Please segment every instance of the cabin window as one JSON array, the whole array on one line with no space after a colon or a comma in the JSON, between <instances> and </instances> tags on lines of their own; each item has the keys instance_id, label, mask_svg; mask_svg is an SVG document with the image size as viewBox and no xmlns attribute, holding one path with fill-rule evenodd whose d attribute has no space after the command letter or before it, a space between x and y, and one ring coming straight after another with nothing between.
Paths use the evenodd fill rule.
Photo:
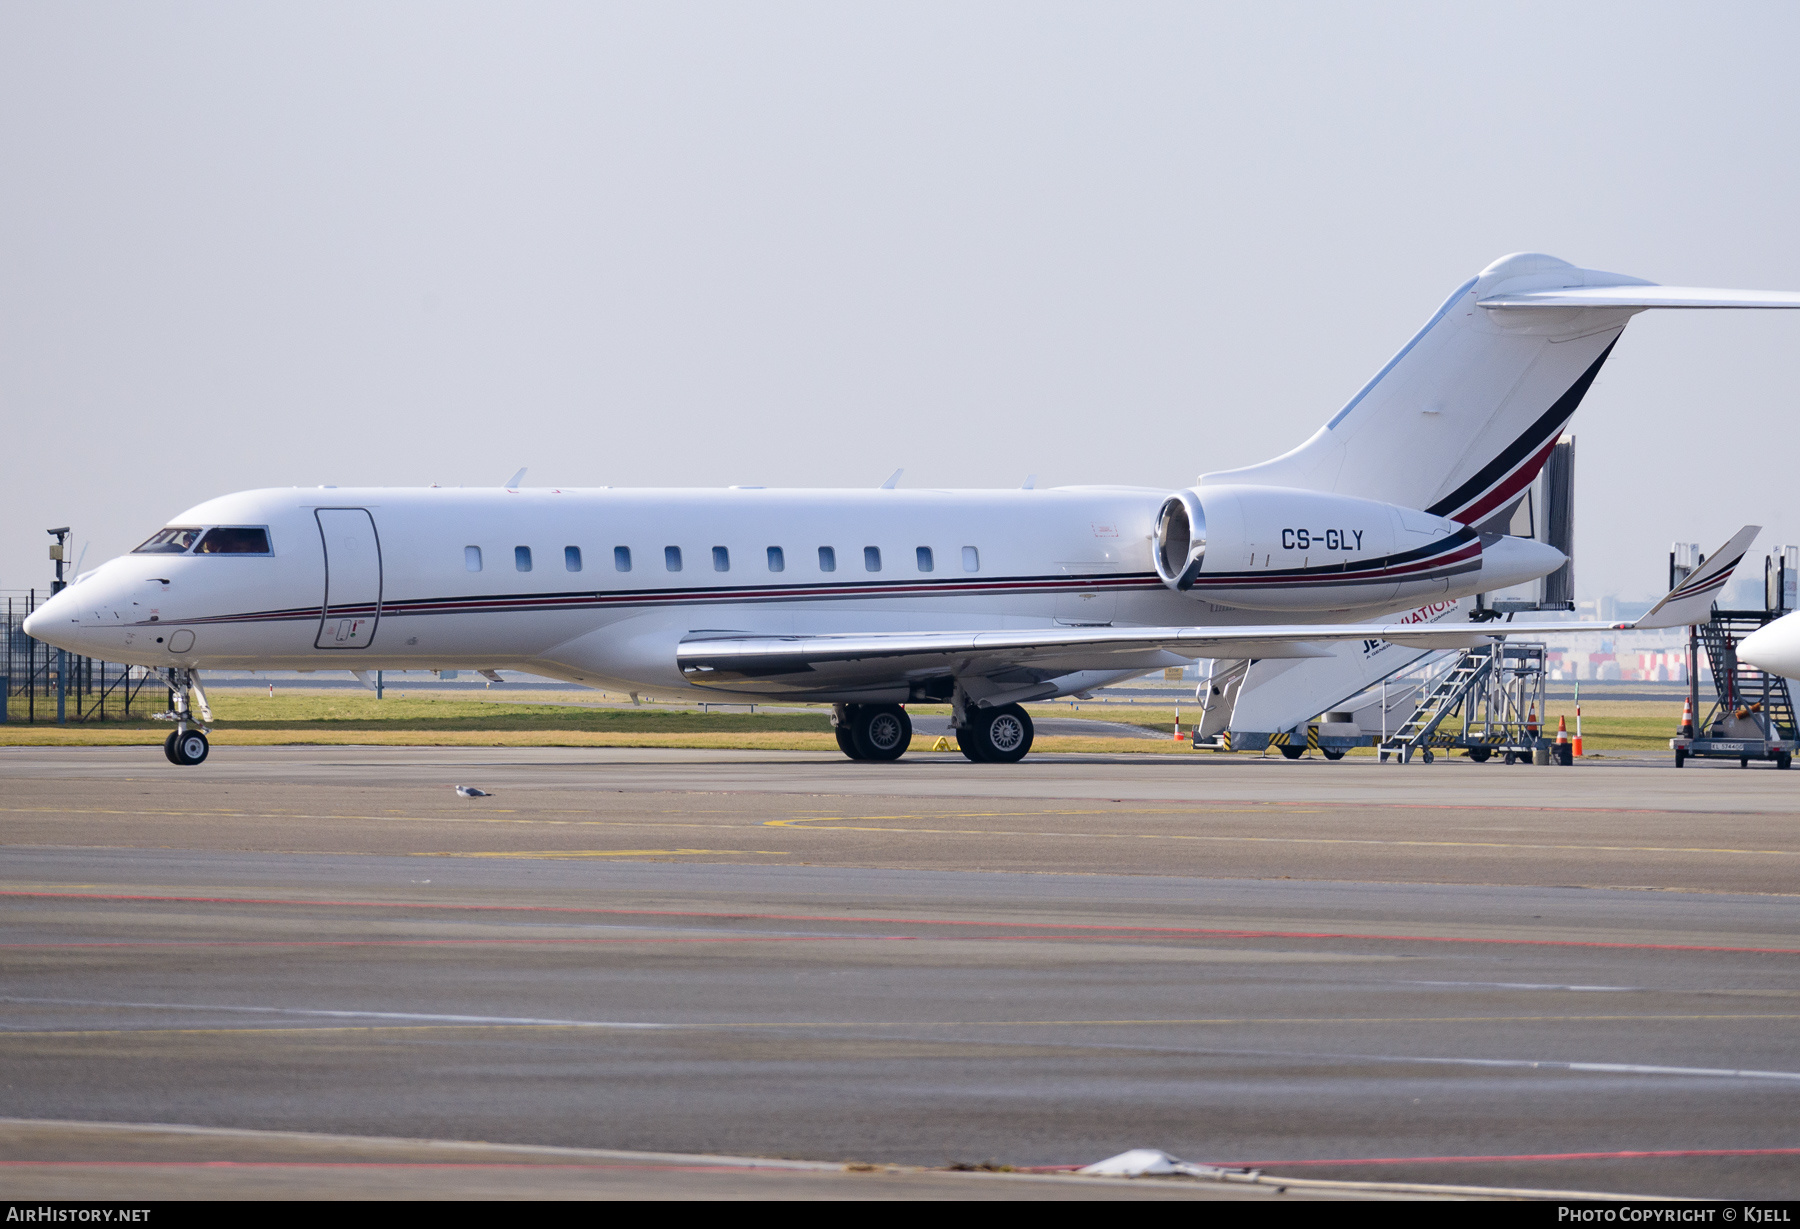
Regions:
<instances>
[{"instance_id":1,"label":"cabin window","mask_svg":"<svg viewBox=\"0 0 1800 1229\"><path fill-rule=\"evenodd\" d=\"M564 551L565 567L568 572L582 572L582 557L580 548L576 546L566 546Z\"/></svg>"},{"instance_id":2,"label":"cabin window","mask_svg":"<svg viewBox=\"0 0 1800 1229\"><path fill-rule=\"evenodd\" d=\"M964 546L961 551L963 571L971 573L979 571L980 562L978 549L973 546Z\"/></svg>"},{"instance_id":3,"label":"cabin window","mask_svg":"<svg viewBox=\"0 0 1800 1229\"><path fill-rule=\"evenodd\" d=\"M767 562L769 571L778 573L784 571L785 565L783 548L778 546L767 547Z\"/></svg>"},{"instance_id":4,"label":"cabin window","mask_svg":"<svg viewBox=\"0 0 1800 1229\"><path fill-rule=\"evenodd\" d=\"M464 550L465 568L468 572L477 573L482 570L482 556L481 547L474 545L467 545Z\"/></svg>"},{"instance_id":5,"label":"cabin window","mask_svg":"<svg viewBox=\"0 0 1800 1229\"><path fill-rule=\"evenodd\" d=\"M873 546L865 546L864 551L865 570L869 572L881 572L881 556L879 547Z\"/></svg>"},{"instance_id":6,"label":"cabin window","mask_svg":"<svg viewBox=\"0 0 1800 1229\"><path fill-rule=\"evenodd\" d=\"M195 549L195 554L259 554L266 555L271 553L266 529L259 527L219 527L208 530L203 538Z\"/></svg>"},{"instance_id":7,"label":"cabin window","mask_svg":"<svg viewBox=\"0 0 1800 1229\"><path fill-rule=\"evenodd\" d=\"M681 549L677 546L666 546L665 551L665 565L667 570L671 572L680 572L682 568L682 560Z\"/></svg>"},{"instance_id":8,"label":"cabin window","mask_svg":"<svg viewBox=\"0 0 1800 1229\"><path fill-rule=\"evenodd\" d=\"M712 561L715 572L728 572L730 568L729 549L723 546L714 546L712 550Z\"/></svg>"},{"instance_id":9,"label":"cabin window","mask_svg":"<svg viewBox=\"0 0 1800 1229\"><path fill-rule=\"evenodd\" d=\"M921 573L931 573L934 569L934 564L932 548L921 546L916 549L917 568Z\"/></svg>"},{"instance_id":10,"label":"cabin window","mask_svg":"<svg viewBox=\"0 0 1800 1229\"><path fill-rule=\"evenodd\" d=\"M520 572L530 572L532 568L532 562L531 549L527 546L515 546L515 569Z\"/></svg>"},{"instance_id":11,"label":"cabin window","mask_svg":"<svg viewBox=\"0 0 1800 1229\"><path fill-rule=\"evenodd\" d=\"M615 570L622 573L631 571L632 567L631 552L629 547L617 545L614 549L614 556Z\"/></svg>"},{"instance_id":12,"label":"cabin window","mask_svg":"<svg viewBox=\"0 0 1800 1229\"><path fill-rule=\"evenodd\" d=\"M193 544L202 532L200 528L184 528L172 527L160 530L148 540L135 549L133 553L167 553L174 554L185 553Z\"/></svg>"},{"instance_id":13,"label":"cabin window","mask_svg":"<svg viewBox=\"0 0 1800 1229\"><path fill-rule=\"evenodd\" d=\"M819 568L821 572L834 572L836 567L835 550L832 546L820 546L818 550Z\"/></svg>"}]
</instances>

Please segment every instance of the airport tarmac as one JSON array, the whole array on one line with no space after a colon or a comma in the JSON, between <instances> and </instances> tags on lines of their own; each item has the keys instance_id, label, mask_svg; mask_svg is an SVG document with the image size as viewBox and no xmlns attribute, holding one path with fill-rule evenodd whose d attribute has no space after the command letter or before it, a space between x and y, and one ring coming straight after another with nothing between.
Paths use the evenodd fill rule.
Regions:
<instances>
[{"instance_id":1,"label":"airport tarmac","mask_svg":"<svg viewBox=\"0 0 1800 1229\"><path fill-rule=\"evenodd\" d=\"M0 1124L0 1184L13 1199L141 1191L246 1194L566 1193L820 1197L945 1197L1269 1196L1271 1188L1203 1183L1106 1187L1024 1179L971 1196L973 1176L920 1171L945 1164L1075 1165L1138 1146L1293 1178L1755 1198L1800 1196L1800 897L1793 773L1718 767L1394 765L1242 757L1040 756L1009 767L920 754L886 766L807 754L520 748L220 747L201 769L174 769L151 747L0 750L5 867L0 1113L35 1124ZM603 1151L533 1176L497 1152L443 1167L393 1141L424 1139ZM878 1167L751 1174L726 1162L747 1156ZM244 1134L145 1133L104 1124L183 1124ZM616 1152L683 1154L687 1161L621 1161ZM250 1132L313 1132L336 1141L293 1141ZM457 782L492 790L492 798L458 799Z\"/></svg>"}]
</instances>

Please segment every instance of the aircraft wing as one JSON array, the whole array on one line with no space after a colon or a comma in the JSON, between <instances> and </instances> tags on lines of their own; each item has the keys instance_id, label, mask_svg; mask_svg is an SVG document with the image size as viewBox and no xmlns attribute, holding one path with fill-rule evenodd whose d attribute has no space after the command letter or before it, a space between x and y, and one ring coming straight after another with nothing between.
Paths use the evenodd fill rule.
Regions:
<instances>
[{"instance_id":1,"label":"aircraft wing","mask_svg":"<svg viewBox=\"0 0 1800 1229\"><path fill-rule=\"evenodd\" d=\"M1073 683L1058 687L1052 681L1085 674L1141 672L1202 658L1298 658L1328 656L1317 645L1330 641L1371 640L1427 649L1473 647L1515 636L1588 633L1678 626L1701 620L1760 528L1745 527L1642 618L1634 622L1521 622L1442 625L1419 623L1266 624L1229 627L1061 627L998 630L893 632L784 636L698 633L677 646L677 664L689 684L731 692L794 695L842 693L845 689L903 687L933 679L983 680L996 693L1039 699L1079 688Z\"/></svg>"},{"instance_id":2,"label":"aircraft wing","mask_svg":"<svg viewBox=\"0 0 1800 1229\"><path fill-rule=\"evenodd\" d=\"M1456 625L1353 623L1306 625L1252 625L1240 627L1070 627L962 632L938 631L799 636L748 636L705 634L683 641L677 649L678 665L689 684L745 693L826 694L858 687L900 686L935 678L979 678L1029 687L1081 673L1134 673L1215 657L1296 658L1329 656L1314 645L1335 640L1385 640L1420 648L1470 647L1541 628L1530 625ZM1541 631L1617 630L1619 623L1543 624Z\"/></svg>"}]
</instances>

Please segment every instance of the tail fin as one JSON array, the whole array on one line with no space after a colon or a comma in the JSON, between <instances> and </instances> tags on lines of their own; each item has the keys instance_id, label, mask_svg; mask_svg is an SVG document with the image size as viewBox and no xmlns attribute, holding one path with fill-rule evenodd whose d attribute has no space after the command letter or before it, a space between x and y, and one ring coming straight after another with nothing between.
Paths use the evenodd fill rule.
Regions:
<instances>
[{"instance_id":1,"label":"tail fin","mask_svg":"<svg viewBox=\"0 0 1800 1229\"><path fill-rule=\"evenodd\" d=\"M1526 253L1504 257L1459 288L1404 348L1307 442L1281 457L1249 467L1203 475L1199 484L1246 483L1338 493L1418 508L1467 524L1480 523L1514 503L1533 480L1609 355L1630 317L1651 307L1800 307L1800 294L1705 290L1657 286L1644 280L1577 267L1552 257Z\"/></svg>"},{"instance_id":2,"label":"tail fin","mask_svg":"<svg viewBox=\"0 0 1800 1229\"><path fill-rule=\"evenodd\" d=\"M1675 627L1706 622L1711 616L1711 606L1760 531L1759 526L1745 526L1724 545L1706 558L1699 568L1684 578L1659 602L1630 626L1634 628L1652 629Z\"/></svg>"}]
</instances>

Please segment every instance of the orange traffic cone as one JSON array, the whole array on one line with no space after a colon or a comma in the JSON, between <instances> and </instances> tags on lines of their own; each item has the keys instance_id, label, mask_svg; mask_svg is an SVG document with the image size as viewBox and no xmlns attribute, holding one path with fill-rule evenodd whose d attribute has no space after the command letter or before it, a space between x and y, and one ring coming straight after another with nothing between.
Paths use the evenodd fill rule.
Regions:
<instances>
[{"instance_id":1,"label":"orange traffic cone","mask_svg":"<svg viewBox=\"0 0 1800 1229\"><path fill-rule=\"evenodd\" d=\"M1694 734L1694 716L1691 695L1684 698L1684 703L1679 734L1683 737L1693 738Z\"/></svg>"},{"instance_id":2,"label":"orange traffic cone","mask_svg":"<svg viewBox=\"0 0 1800 1229\"><path fill-rule=\"evenodd\" d=\"M1557 744L1564 744L1570 742L1566 724L1566 718L1559 714L1559 722L1556 740Z\"/></svg>"}]
</instances>

